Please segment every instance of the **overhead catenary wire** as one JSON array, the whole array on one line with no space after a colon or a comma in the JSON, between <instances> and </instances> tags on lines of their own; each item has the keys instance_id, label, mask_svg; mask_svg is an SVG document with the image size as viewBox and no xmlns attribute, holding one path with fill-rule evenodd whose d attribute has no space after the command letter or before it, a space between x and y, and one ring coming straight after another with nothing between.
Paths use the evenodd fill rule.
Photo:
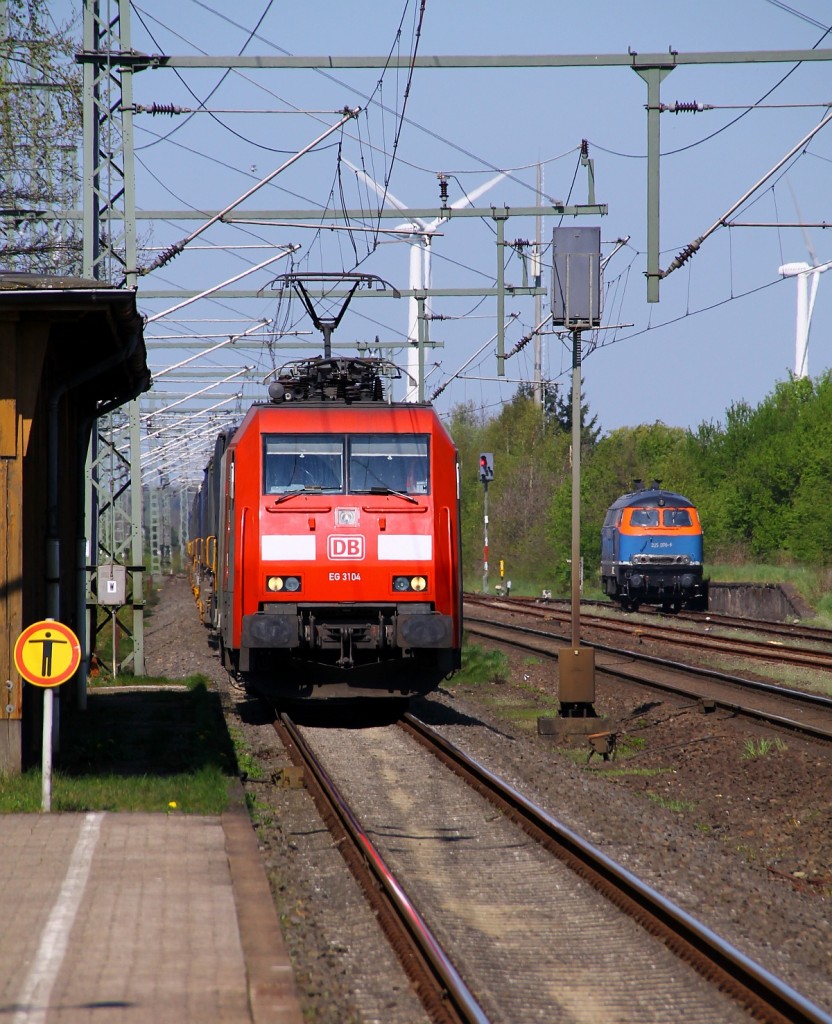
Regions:
<instances>
[{"instance_id":1,"label":"overhead catenary wire","mask_svg":"<svg viewBox=\"0 0 832 1024\"><path fill-rule=\"evenodd\" d=\"M389 98L390 94L390 80L388 80L386 84L384 89L386 96L386 98ZM620 283L620 288L623 288L624 284L627 280L626 275L620 275L620 278L618 279ZM364 131L365 125L363 120L362 119L361 126L361 133L363 137L364 135ZM312 256L309 258L315 260L316 258L320 258L318 253L317 253ZM450 337L452 341L456 339L453 336L451 331L449 329L449 337ZM457 265L461 265L469 261L467 261L463 259L460 263L455 264ZM696 311L691 311L689 308L689 313L692 315L696 315ZM528 325L524 327L523 326L522 330L528 330ZM380 316L377 320L372 322L374 323L378 323L378 319L384 318ZM348 256L348 248L344 247L345 251ZM354 311L350 312L350 316L351 316L357 311L353 310ZM378 142L379 140L380 139L376 138L371 141L373 141ZM365 139L363 139L362 144L367 144ZM362 306L367 306L367 303L362 303ZM443 257L439 254L438 253L438 258L442 258ZM401 159L402 155L400 152L399 159ZM516 335L517 332L515 328L514 334ZM241 104L241 109L242 107L245 104ZM259 337L259 335L255 335L257 336L252 336L255 337ZM241 172L244 168L240 168ZM226 104L231 106L233 104ZM358 121L356 124L358 128ZM219 310L217 307L217 312L219 312ZM171 140L172 143L175 140ZM303 190L302 188L299 190ZM382 303L382 307L383 309L383 305ZM621 317L622 319L625 317ZM634 277L633 280L635 280ZM217 105L219 104L214 104ZM413 109L412 107L411 110ZM317 229L317 224L316 227ZM365 232L366 234L366 229ZM476 271L479 272L481 271Z\"/></svg>"},{"instance_id":2,"label":"overhead catenary wire","mask_svg":"<svg viewBox=\"0 0 832 1024\"><path fill-rule=\"evenodd\" d=\"M291 245L287 246L278 246L284 251L248 269L197 294L186 299L172 307L148 318L146 323L152 323L194 302L211 295L230 284L235 283L250 274L262 269L276 261L290 255L299 249L300 245Z\"/></svg>"},{"instance_id":3,"label":"overhead catenary wire","mask_svg":"<svg viewBox=\"0 0 832 1024\"><path fill-rule=\"evenodd\" d=\"M193 240L214 224L223 220L224 217L266 184L272 180L309 152L322 141L345 124L349 120L357 115L358 109L345 108L342 116L338 121L266 176L198 228L170 247L147 267L141 269L140 273L145 275L164 265L180 253Z\"/></svg>"},{"instance_id":4,"label":"overhead catenary wire","mask_svg":"<svg viewBox=\"0 0 832 1024\"><path fill-rule=\"evenodd\" d=\"M725 225L726 220L738 209L767 181L792 157L832 120L832 110L830 110L813 129L809 132L788 152L760 179L749 189L720 217L704 232L693 241L687 245L665 270L660 271L660 277L664 278L687 262L699 249L704 241L720 227Z\"/></svg>"}]
</instances>

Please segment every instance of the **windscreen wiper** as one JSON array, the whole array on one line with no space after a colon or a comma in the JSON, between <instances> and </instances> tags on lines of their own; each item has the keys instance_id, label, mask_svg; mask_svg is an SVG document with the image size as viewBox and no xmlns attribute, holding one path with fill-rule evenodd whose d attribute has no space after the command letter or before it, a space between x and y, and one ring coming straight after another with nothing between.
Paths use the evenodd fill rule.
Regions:
<instances>
[{"instance_id":1,"label":"windscreen wiper","mask_svg":"<svg viewBox=\"0 0 832 1024\"><path fill-rule=\"evenodd\" d=\"M274 504L278 504L297 495L310 493L317 494L322 494L322 485L311 485L288 491L274 500Z\"/></svg>"},{"instance_id":2,"label":"windscreen wiper","mask_svg":"<svg viewBox=\"0 0 832 1024\"><path fill-rule=\"evenodd\" d=\"M417 499L406 493L395 490L383 485L379 486L372 486L366 493L377 495L393 495L404 499L413 503L418 504Z\"/></svg>"}]
</instances>

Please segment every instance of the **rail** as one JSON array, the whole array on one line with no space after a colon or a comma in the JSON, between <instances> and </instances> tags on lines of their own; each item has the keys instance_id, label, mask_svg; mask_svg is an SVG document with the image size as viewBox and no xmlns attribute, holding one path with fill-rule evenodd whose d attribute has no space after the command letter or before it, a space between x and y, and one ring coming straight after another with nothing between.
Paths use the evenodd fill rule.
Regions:
<instances>
[{"instance_id":1,"label":"rail","mask_svg":"<svg viewBox=\"0 0 832 1024\"><path fill-rule=\"evenodd\" d=\"M756 1018L769 1024L832 1024L832 1018L789 986L763 968L556 819L413 715L407 713L400 724L419 742L465 779L474 788L504 812L527 833L567 864L607 898L662 941L712 983L745 1006Z\"/></svg>"},{"instance_id":2,"label":"rail","mask_svg":"<svg viewBox=\"0 0 832 1024\"><path fill-rule=\"evenodd\" d=\"M382 926L390 939L426 1008L434 1021L447 1021L456 1024L489 1024L489 1020L436 938L405 892L360 824L336 786L291 719L284 712L275 727L293 759L305 769L312 794L327 823L335 817L351 843L352 857L341 843L342 853L379 914ZM371 873L385 899L381 907L376 900L379 890L364 881L365 870ZM414 961L414 955L418 957L418 966Z\"/></svg>"}]
</instances>

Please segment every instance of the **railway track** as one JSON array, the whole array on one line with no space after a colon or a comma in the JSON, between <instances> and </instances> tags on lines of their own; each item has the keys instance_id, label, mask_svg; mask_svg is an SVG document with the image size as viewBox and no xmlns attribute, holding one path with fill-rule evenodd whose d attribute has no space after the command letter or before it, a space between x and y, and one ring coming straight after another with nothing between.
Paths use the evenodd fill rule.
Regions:
<instances>
[{"instance_id":1,"label":"railway track","mask_svg":"<svg viewBox=\"0 0 832 1024\"><path fill-rule=\"evenodd\" d=\"M348 863L378 907L379 918L433 1021L495 1021L574 1019L620 1019L667 1024L690 1020L723 1024L750 1018L774 1024L829 1024L832 1018L706 928L415 717L408 715L396 726L367 730L299 728L284 715L275 726L293 760L303 766L310 790ZM679 970L678 957L694 970Z\"/></svg>"},{"instance_id":2,"label":"railway track","mask_svg":"<svg viewBox=\"0 0 832 1024\"><path fill-rule=\"evenodd\" d=\"M596 674L605 674L641 686L673 693L783 728L826 742L832 742L832 698L816 693L791 689L774 684L675 661L636 651L585 641L585 646L594 648L600 657L596 657ZM548 657L556 658L558 649L571 642L569 637L520 625L466 615L466 631L471 635L510 645Z\"/></svg>"},{"instance_id":3,"label":"railway track","mask_svg":"<svg viewBox=\"0 0 832 1024\"><path fill-rule=\"evenodd\" d=\"M719 628L732 628L742 630L751 630L755 633L762 634L775 638L784 638L828 645L832 644L832 631L826 628L808 625L798 622L776 622L768 620L756 620L720 612L703 612L683 611L672 617L681 622L688 622L699 625L709 625ZM646 611L647 617L668 618L667 614L658 609ZM643 608L639 614L645 614Z\"/></svg>"},{"instance_id":4,"label":"railway track","mask_svg":"<svg viewBox=\"0 0 832 1024\"><path fill-rule=\"evenodd\" d=\"M581 600L581 609L597 610L605 615L632 622L640 622L643 618L660 620L665 623L684 622L717 628L733 628L741 630L751 630L756 634L802 640L832 645L832 630L823 627L807 625L799 621L790 622L756 619L715 611L700 612L685 610L671 614L652 606L642 606L637 613L622 612L610 601L596 600ZM509 599L490 597L486 595L469 593L465 599L497 603L512 607L518 606L535 609L548 608L562 611L571 608L568 600L548 600L542 603L540 599L517 597Z\"/></svg>"},{"instance_id":5,"label":"railway track","mask_svg":"<svg viewBox=\"0 0 832 1024\"><path fill-rule=\"evenodd\" d=\"M275 723L275 728L295 764L304 769L306 785L344 858L361 887L431 1020L440 1024L488 1024L488 1019L447 955L402 887L321 762L290 718L284 714Z\"/></svg>"},{"instance_id":6,"label":"railway track","mask_svg":"<svg viewBox=\"0 0 832 1024\"><path fill-rule=\"evenodd\" d=\"M581 612L581 622L586 628L690 648L703 653L716 653L768 661L775 659L779 662L809 669L832 670L832 638L826 630L804 630L798 633L775 628L771 623L759 624L746 620L713 616L691 616L683 620L687 625L664 623L658 625L618 614L610 608L604 615ZM466 595L465 604L522 614L544 620L568 623L571 619L571 609L567 606L558 607L520 600L498 601L478 595ZM769 633L772 638L764 641L714 632L723 628ZM826 646L813 648L791 644L781 637Z\"/></svg>"}]
</instances>

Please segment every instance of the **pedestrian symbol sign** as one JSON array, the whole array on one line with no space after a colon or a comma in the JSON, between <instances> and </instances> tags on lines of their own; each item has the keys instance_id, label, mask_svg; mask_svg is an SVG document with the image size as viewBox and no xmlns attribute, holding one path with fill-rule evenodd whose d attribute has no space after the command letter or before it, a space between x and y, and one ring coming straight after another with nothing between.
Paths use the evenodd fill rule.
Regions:
<instances>
[{"instance_id":1,"label":"pedestrian symbol sign","mask_svg":"<svg viewBox=\"0 0 832 1024\"><path fill-rule=\"evenodd\" d=\"M17 669L21 676L32 684L43 687L56 687L67 681L77 670L81 661L80 643L73 631L65 625L54 620L42 620L31 625L20 634L14 648L14 658Z\"/></svg>"}]
</instances>

